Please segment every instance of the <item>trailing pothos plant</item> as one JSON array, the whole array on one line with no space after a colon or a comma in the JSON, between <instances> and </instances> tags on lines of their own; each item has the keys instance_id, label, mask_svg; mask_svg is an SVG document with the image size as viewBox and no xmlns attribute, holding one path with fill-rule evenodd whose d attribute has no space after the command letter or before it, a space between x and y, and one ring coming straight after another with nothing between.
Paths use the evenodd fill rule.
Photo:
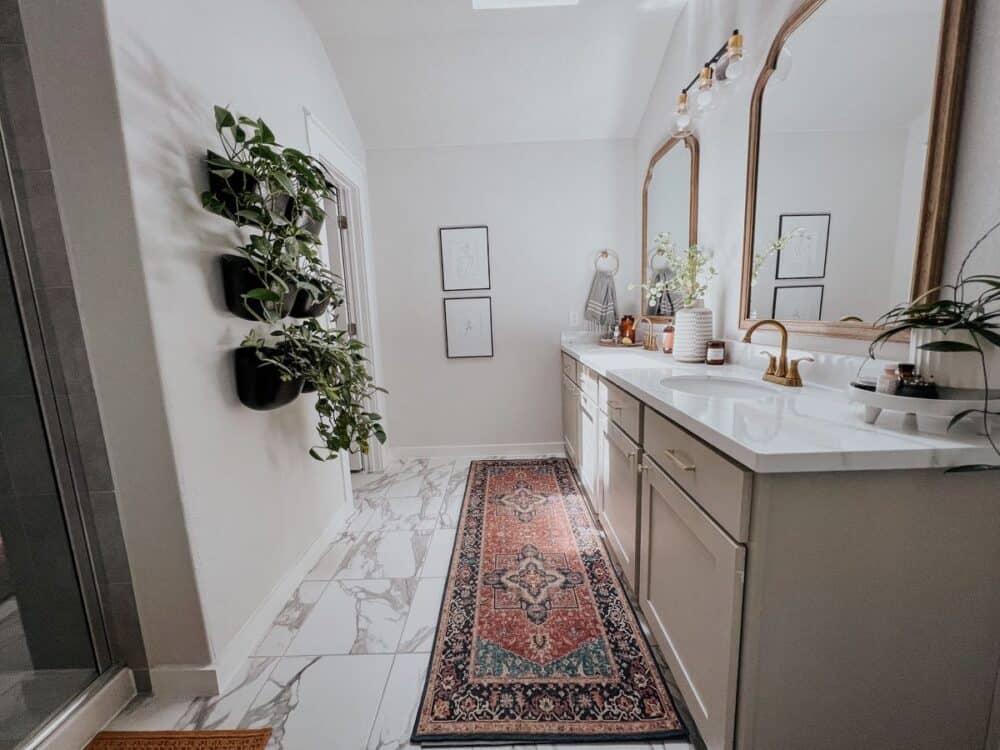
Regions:
<instances>
[{"instance_id":1,"label":"trailing pothos plant","mask_svg":"<svg viewBox=\"0 0 1000 750\"><path fill-rule=\"evenodd\" d=\"M986 352L992 347L1000 347L1000 276L993 274L965 275L966 266L975 252L1000 226L998 221L972 245L959 268L954 284L945 284L930 290L910 303L896 306L881 316L874 325L884 327L870 344L869 355L874 359L881 346L895 335L908 331L923 329L939 331L943 334L959 331L967 332L966 340L942 339L925 343L919 346L920 350L947 353L976 353L982 370L984 387L982 408L961 411L950 420L949 429L966 417L975 414L981 416L986 437L993 451L1000 457L1000 446L991 431L991 417L1000 416L1000 412L990 412L991 393ZM950 468L949 472L1000 470L1000 464L976 464Z\"/></svg>"},{"instance_id":2,"label":"trailing pothos plant","mask_svg":"<svg viewBox=\"0 0 1000 750\"><path fill-rule=\"evenodd\" d=\"M368 453L372 437L384 444L386 437L380 415L367 409L377 392L385 390L375 385L368 371L364 344L348 335L347 331L326 329L314 318L296 324L286 325L271 331L269 339L253 329L242 344L256 348L261 361L279 368L283 381L303 377L316 391L317 432L322 443L310 449L310 455L321 462L336 458L341 450Z\"/></svg>"},{"instance_id":3,"label":"trailing pothos plant","mask_svg":"<svg viewBox=\"0 0 1000 750\"><path fill-rule=\"evenodd\" d=\"M236 115L224 107L215 106L215 124L222 146L222 154L209 151L206 160L209 176L209 189L201 194L203 208L250 231L248 241L235 249L250 263L261 285L245 294L245 298L261 302L266 323L280 319L280 302L291 290L304 289L315 302L341 297L339 280L328 271L320 259L318 233L326 216L325 203L336 194L324 165L312 156L277 142L275 135L263 120Z\"/></svg>"}]
</instances>

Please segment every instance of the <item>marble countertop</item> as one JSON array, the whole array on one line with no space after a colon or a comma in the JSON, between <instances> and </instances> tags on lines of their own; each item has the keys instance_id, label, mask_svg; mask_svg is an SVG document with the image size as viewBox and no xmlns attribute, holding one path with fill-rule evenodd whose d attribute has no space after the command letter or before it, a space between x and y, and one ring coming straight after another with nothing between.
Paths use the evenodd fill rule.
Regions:
<instances>
[{"instance_id":1,"label":"marble countertop","mask_svg":"<svg viewBox=\"0 0 1000 750\"><path fill-rule=\"evenodd\" d=\"M848 402L846 381L839 389L810 384L808 371L803 368L804 388L792 388L765 383L760 379L764 363L757 369L738 364L715 366L677 363L668 355L639 348L629 350L611 349L593 343L564 341L561 349L660 413L751 470L766 473L936 468L997 461L983 436L977 435L974 423L960 425L946 435L920 433L905 423L903 415L884 412L874 426L863 422L863 405ZM689 376L738 378L764 386L767 390L754 398L733 398L690 394L673 390L662 382L673 376Z\"/></svg>"}]
</instances>

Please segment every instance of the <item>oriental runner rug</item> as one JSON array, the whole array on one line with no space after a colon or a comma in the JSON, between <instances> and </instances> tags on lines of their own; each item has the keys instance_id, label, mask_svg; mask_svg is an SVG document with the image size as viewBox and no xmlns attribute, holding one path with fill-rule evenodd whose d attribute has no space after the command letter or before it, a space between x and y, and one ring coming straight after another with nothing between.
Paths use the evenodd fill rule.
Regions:
<instances>
[{"instance_id":1,"label":"oriental runner rug","mask_svg":"<svg viewBox=\"0 0 1000 750\"><path fill-rule=\"evenodd\" d=\"M86 750L264 750L271 735L271 730L266 728L258 730L188 731L142 732L101 732L87 745Z\"/></svg>"},{"instance_id":2,"label":"oriental runner rug","mask_svg":"<svg viewBox=\"0 0 1000 750\"><path fill-rule=\"evenodd\" d=\"M430 744L540 742L580 742L681 739L687 736L644 636L587 509L568 462L564 459L476 461L472 463L425 687L411 742Z\"/></svg>"}]
</instances>

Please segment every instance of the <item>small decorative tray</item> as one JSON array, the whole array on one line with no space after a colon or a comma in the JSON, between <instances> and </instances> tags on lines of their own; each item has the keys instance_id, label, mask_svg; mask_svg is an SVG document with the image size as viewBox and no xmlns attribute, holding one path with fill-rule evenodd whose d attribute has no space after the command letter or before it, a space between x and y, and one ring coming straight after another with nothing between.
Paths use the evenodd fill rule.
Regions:
<instances>
[{"instance_id":1,"label":"small decorative tray","mask_svg":"<svg viewBox=\"0 0 1000 750\"><path fill-rule=\"evenodd\" d=\"M598 343L601 346L619 348L634 348L643 346L643 341L635 341L630 344L624 344L616 342L612 339L600 339Z\"/></svg>"},{"instance_id":2,"label":"small decorative tray","mask_svg":"<svg viewBox=\"0 0 1000 750\"><path fill-rule=\"evenodd\" d=\"M915 417L917 429L923 432L942 434L946 432L952 417L964 411L982 409L986 403L984 399L985 394L982 390L970 389L939 388L939 398L918 398L879 393L852 385L848 389L850 401L861 403L865 406L865 422L873 425L883 410L899 412ZM992 411L1000 407L1000 391L991 391L987 407Z\"/></svg>"}]
</instances>

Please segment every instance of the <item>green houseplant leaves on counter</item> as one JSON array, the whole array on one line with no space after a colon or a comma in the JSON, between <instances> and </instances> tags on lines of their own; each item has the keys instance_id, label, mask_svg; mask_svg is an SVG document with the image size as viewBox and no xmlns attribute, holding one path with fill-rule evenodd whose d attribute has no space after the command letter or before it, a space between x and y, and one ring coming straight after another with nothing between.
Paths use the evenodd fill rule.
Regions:
<instances>
[{"instance_id":1,"label":"green houseplant leaves on counter","mask_svg":"<svg viewBox=\"0 0 1000 750\"><path fill-rule=\"evenodd\" d=\"M336 193L323 165L310 155L278 143L272 130L262 120L239 116L218 105L215 109L215 125L222 144L222 154L209 151L206 160L210 188L201 194L203 208L237 225L246 240L223 260L227 307L236 315L268 324L266 336L252 329L236 352L237 381L241 402L261 411L274 408L295 398L306 384L316 395L317 432L321 441L308 452L321 462L336 458L341 451L368 452L373 438L384 444L386 437L379 415L369 409L379 390L369 373L364 344L344 331L329 327L344 299L342 281L322 260L320 233L326 215L324 206ZM305 319L298 323L284 322L287 315Z\"/></svg>"},{"instance_id":2,"label":"green houseplant leaves on counter","mask_svg":"<svg viewBox=\"0 0 1000 750\"><path fill-rule=\"evenodd\" d=\"M952 418L949 429L968 416L977 414L982 417L985 435L994 453L1000 456L1000 447L991 431L991 417L1000 415L989 410L991 392L986 354L990 347L1000 347L1000 276L992 274L965 275L965 268L975 252L1000 226L998 221L974 243L961 264L954 284L947 284L932 289L909 304L896 306L881 316L874 325L884 327L869 346L869 356L874 359L881 345L897 334L918 329L928 329L945 333L963 331L968 333L968 341L941 340L920 344L920 350L953 354L964 353L977 355L983 376L984 392L982 408L963 411ZM1000 465L978 464L950 468L949 472L1000 470Z\"/></svg>"}]
</instances>

